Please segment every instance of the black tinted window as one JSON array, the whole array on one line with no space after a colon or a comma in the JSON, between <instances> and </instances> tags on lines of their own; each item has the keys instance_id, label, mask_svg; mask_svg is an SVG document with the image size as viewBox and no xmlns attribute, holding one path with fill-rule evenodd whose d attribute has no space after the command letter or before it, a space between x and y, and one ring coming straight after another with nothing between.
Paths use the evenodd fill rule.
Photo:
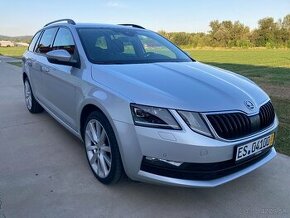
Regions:
<instances>
[{"instance_id":1,"label":"black tinted window","mask_svg":"<svg viewBox=\"0 0 290 218\"><path fill-rule=\"evenodd\" d=\"M36 43L39 37L41 32L38 32L38 34L37 32L31 41L28 49L29 51L33 51Z\"/></svg>"},{"instance_id":2,"label":"black tinted window","mask_svg":"<svg viewBox=\"0 0 290 218\"><path fill-rule=\"evenodd\" d=\"M53 50L59 49L63 49L68 51L71 55L74 54L75 48L75 44L71 33L69 29L65 28L60 28L58 32L57 33L53 46Z\"/></svg>"},{"instance_id":3,"label":"black tinted window","mask_svg":"<svg viewBox=\"0 0 290 218\"><path fill-rule=\"evenodd\" d=\"M45 30L43 34L37 47L36 53L37 52L42 53L46 53L50 51L51 51L52 45L53 40L56 32L57 28L52 28Z\"/></svg>"}]
</instances>

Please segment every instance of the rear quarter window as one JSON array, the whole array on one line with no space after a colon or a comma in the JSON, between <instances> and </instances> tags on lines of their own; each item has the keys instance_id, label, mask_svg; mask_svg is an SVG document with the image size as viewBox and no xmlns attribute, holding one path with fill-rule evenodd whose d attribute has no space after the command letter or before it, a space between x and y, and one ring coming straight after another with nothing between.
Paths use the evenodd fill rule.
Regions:
<instances>
[{"instance_id":1,"label":"rear quarter window","mask_svg":"<svg viewBox=\"0 0 290 218\"><path fill-rule=\"evenodd\" d=\"M36 33L32 39L28 48L29 51L33 52L35 47L35 45L40 35L41 31L40 31Z\"/></svg>"}]
</instances>

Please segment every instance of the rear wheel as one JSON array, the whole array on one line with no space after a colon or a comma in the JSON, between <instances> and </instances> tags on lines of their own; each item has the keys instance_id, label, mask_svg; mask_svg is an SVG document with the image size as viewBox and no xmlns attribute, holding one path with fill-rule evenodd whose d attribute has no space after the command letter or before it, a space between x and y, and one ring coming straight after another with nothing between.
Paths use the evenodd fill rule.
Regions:
<instances>
[{"instance_id":1,"label":"rear wheel","mask_svg":"<svg viewBox=\"0 0 290 218\"><path fill-rule=\"evenodd\" d=\"M87 119L85 125L83 129L83 135L86 151L87 158L90 166L94 174L99 181L104 184L112 184L118 182L123 174L123 170L122 163L120 155L116 138L112 128L110 124L107 119L101 112L95 111L90 114Z\"/></svg>"},{"instance_id":2,"label":"rear wheel","mask_svg":"<svg viewBox=\"0 0 290 218\"><path fill-rule=\"evenodd\" d=\"M43 111L43 109L39 103L38 103L34 97L29 81L27 78L25 78L24 83L24 93L26 106L28 110L32 113L39 113Z\"/></svg>"}]
</instances>

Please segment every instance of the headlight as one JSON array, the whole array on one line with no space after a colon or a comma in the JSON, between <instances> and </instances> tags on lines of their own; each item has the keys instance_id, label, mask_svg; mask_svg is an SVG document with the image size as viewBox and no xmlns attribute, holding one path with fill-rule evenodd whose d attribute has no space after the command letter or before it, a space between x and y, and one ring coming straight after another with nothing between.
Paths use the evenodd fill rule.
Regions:
<instances>
[{"instance_id":1,"label":"headlight","mask_svg":"<svg viewBox=\"0 0 290 218\"><path fill-rule=\"evenodd\" d=\"M210 137L212 137L212 135L209 129L202 118L199 113L184 111L178 111L179 114L188 126L194 131Z\"/></svg>"},{"instance_id":2,"label":"headlight","mask_svg":"<svg viewBox=\"0 0 290 218\"><path fill-rule=\"evenodd\" d=\"M173 129L177 130L181 129L179 125L171 114L167 109L148 106L141 105L131 104L131 109L133 118L135 125L150 127L159 128L169 129Z\"/></svg>"}]
</instances>

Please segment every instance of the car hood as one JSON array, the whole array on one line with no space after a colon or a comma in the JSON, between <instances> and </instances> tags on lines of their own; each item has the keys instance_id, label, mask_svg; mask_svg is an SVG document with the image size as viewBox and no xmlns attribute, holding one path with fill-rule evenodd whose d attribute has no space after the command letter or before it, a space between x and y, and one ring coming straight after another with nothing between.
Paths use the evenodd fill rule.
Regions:
<instances>
[{"instance_id":1,"label":"car hood","mask_svg":"<svg viewBox=\"0 0 290 218\"><path fill-rule=\"evenodd\" d=\"M93 65L92 70L92 78L99 83L130 99L134 103L176 109L203 112L238 110L243 111L249 114L258 112L261 104L266 102L269 98L265 92L254 83L248 79L232 72L221 69L197 62L176 62L172 63L129 64L109 65ZM250 101L255 105L254 109L248 109L245 102Z\"/></svg>"}]
</instances>

